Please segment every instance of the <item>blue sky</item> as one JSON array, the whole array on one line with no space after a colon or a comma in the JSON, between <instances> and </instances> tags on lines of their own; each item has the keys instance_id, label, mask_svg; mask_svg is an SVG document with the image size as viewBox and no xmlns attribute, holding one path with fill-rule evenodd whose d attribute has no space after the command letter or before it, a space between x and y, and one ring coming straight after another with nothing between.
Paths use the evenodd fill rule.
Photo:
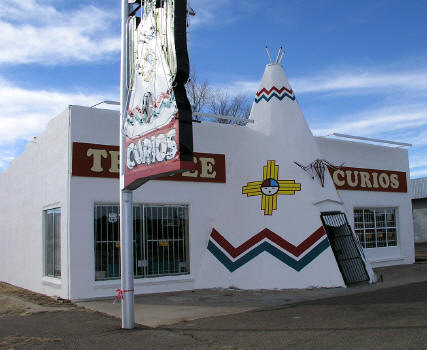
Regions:
<instances>
[{"instance_id":1,"label":"blue sky","mask_svg":"<svg viewBox=\"0 0 427 350\"><path fill-rule=\"evenodd\" d=\"M221 87L232 93L245 92L254 96L267 61L264 46L268 45L274 57L281 45L286 49L284 68L314 135L325 135L334 132L412 143L413 147L409 148L411 177L427 176L427 23L427 1L380 0L349 2L345 1L209 0L189 0L197 15L191 18L188 37L191 66L197 73L199 80L208 80L212 86ZM120 28L120 0L1 0L0 5L0 116L0 171L7 168L11 160L22 152L29 140L43 132L48 121L71 104L91 105L106 99L119 100Z\"/></svg>"}]
</instances>

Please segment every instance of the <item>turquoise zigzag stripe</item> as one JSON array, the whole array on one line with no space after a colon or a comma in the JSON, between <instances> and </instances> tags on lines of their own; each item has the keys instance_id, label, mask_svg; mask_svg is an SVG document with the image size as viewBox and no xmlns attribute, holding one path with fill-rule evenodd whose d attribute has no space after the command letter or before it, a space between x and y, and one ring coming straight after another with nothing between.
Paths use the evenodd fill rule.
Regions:
<instances>
[{"instance_id":1,"label":"turquoise zigzag stripe","mask_svg":"<svg viewBox=\"0 0 427 350\"><path fill-rule=\"evenodd\" d=\"M259 99L255 98L255 102L258 103L263 99L267 102L268 102L274 97L275 97L280 100L281 100L285 97L287 97L291 99L291 100L295 100L295 95L289 95L288 93L284 93L281 95L279 95L275 92L274 92L268 97L266 97L264 93L261 97L257 98Z\"/></svg>"},{"instance_id":2,"label":"turquoise zigzag stripe","mask_svg":"<svg viewBox=\"0 0 427 350\"><path fill-rule=\"evenodd\" d=\"M325 250L331 245L326 237L320 243L301 259L297 260L291 257L284 252L268 242L264 242L238 259L233 262L230 258L226 255L211 241L209 241L207 249L231 272L233 272L265 251L269 253L290 267L299 272L321 254Z\"/></svg>"}]
</instances>

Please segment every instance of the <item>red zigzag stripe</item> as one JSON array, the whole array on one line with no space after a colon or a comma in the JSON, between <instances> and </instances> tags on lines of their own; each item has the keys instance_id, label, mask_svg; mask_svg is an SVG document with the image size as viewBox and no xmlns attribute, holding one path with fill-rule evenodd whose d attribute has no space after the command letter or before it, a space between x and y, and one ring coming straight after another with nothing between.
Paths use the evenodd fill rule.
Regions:
<instances>
[{"instance_id":1,"label":"red zigzag stripe","mask_svg":"<svg viewBox=\"0 0 427 350\"><path fill-rule=\"evenodd\" d=\"M278 92L280 94L284 91L288 92L291 96L293 94L293 90L291 88L290 90L285 87L282 87L280 90L274 86L269 90L266 90L266 88L264 88L256 93L256 96L259 97L263 92L267 94L268 95L272 93L274 91Z\"/></svg>"},{"instance_id":2,"label":"red zigzag stripe","mask_svg":"<svg viewBox=\"0 0 427 350\"><path fill-rule=\"evenodd\" d=\"M308 249L323 236L326 234L323 227L319 227L317 230L301 243L297 246L295 246L270 230L266 228L236 248L227 241L219 232L214 229L212 230L211 237L231 256L235 258L243 253L261 241L266 238L273 242L285 250L297 257L299 256Z\"/></svg>"}]
</instances>

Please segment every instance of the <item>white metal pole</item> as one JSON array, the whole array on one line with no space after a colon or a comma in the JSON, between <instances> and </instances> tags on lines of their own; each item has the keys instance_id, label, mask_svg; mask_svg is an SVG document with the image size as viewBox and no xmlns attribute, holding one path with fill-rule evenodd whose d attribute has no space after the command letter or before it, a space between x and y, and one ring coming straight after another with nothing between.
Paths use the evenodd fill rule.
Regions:
<instances>
[{"instance_id":1,"label":"white metal pole","mask_svg":"<svg viewBox=\"0 0 427 350\"><path fill-rule=\"evenodd\" d=\"M120 208L121 206L121 220L120 224L121 228L121 279L122 301L122 328L127 329L134 329L134 281L133 258L133 217L132 213L133 195L132 191L122 190L121 195Z\"/></svg>"},{"instance_id":2,"label":"white metal pole","mask_svg":"<svg viewBox=\"0 0 427 350\"><path fill-rule=\"evenodd\" d=\"M271 63L272 65L273 63L272 58L269 50L267 46L265 48L268 56Z\"/></svg>"},{"instance_id":3,"label":"white metal pole","mask_svg":"<svg viewBox=\"0 0 427 350\"><path fill-rule=\"evenodd\" d=\"M275 64L278 64L280 56L282 52L282 46L281 46L278 52L276 59Z\"/></svg>"},{"instance_id":4,"label":"white metal pole","mask_svg":"<svg viewBox=\"0 0 427 350\"><path fill-rule=\"evenodd\" d=\"M127 0L122 0L121 53L121 68L120 91L120 181L120 239L121 261L121 283L122 305L122 328L127 329L134 329L134 281L133 258L133 198L132 191L123 189L124 178L125 154L125 144L124 135L122 134L124 118L126 114L127 92L127 61L128 50L127 39L128 32L127 23L129 6Z\"/></svg>"}]
</instances>

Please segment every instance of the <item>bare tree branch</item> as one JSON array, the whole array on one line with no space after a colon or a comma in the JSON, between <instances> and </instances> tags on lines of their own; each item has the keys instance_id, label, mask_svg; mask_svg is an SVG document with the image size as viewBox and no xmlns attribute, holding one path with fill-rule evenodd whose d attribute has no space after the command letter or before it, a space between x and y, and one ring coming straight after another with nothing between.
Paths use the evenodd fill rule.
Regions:
<instances>
[{"instance_id":1,"label":"bare tree branch","mask_svg":"<svg viewBox=\"0 0 427 350\"><path fill-rule=\"evenodd\" d=\"M201 83L198 82L196 73L193 71L191 74L189 79L186 85L187 95L193 112L201 112L205 110L208 104L209 98L210 100L211 89L208 82L206 80Z\"/></svg>"},{"instance_id":2,"label":"bare tree branch","mask_svg":"<svg viewBox=\"0 0 427 350\"><path fill-rule=\"evenodd\" d=\"M193 71L186 85L187 95L189 99L191 106L193 112L209 112L213 114L241 118L249 118L251 107L251 100L248 95L242 94L230 96L228 92L220 89L213 89L206 80L201 83L198 82L197 78L197 74ZM241 124L241 122L231 121L230 120L218 119L218 123L227 123L232 124L236 123Z\"/></svg>"},{"instance_id":3,"label":"bare tree branch","mask_svg":"<svg viewBox=\"0 0 427 350\"><path fill-rule=\"evenodd\" d=\"M216 90L212 90L209 101L209 105L210 111L214 114L234 117L243 118L249 118L251 107L250 98L246 95L242 94L231 96L226 92L219 89L214 89ZM232 121L219 119L219 123L237 123Z\"/></svg>"}]
</instances>

